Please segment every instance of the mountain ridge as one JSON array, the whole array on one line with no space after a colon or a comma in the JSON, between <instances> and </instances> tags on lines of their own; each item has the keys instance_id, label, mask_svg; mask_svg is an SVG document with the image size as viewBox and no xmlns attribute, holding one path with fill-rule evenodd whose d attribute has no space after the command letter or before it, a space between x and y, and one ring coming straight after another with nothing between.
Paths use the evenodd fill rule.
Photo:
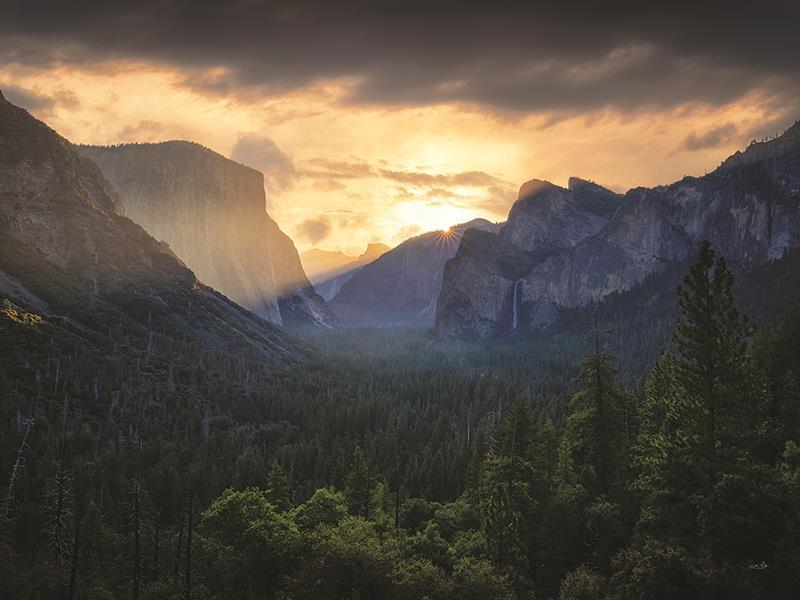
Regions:
<instances>
[{"instance_id":1,"label":"mountain ridge","mask_svg":"<svg viewBox=\"0 0 800 600\"><path fill-rule=\"evenodd\" d=\"M352 261L335 270L327 276L315 283L315 288L322 297L327 301L331 300L341 289L350 280L363 268L387 252L392 249L382 243L370 243L362 254L357 257Z\"/></svg>"},{"instance_id":2,"label":"mountain ridge","mask_svg":"<svg viewBox=\"0 0 800 600\"><path fill-rule=\"evenodd\" d=\"M689 257L703 239L709 239L718 251L745 270L778 258L788 249L797 245L800 223L800 128L797 124L775 139L756 143L726 160L716 169L703 177L686 177L674 183L648 188L635 188L617 197L620 203L603 226L592 233L586 224L596 222L589 219L579 220L577 229L552 210L560 201L569 215L569 201L562 188L543 182L535 184L534 192L544 199L539 212L527 214L516 206L528 198L520 198L511 210L508 223L500 235L517 228L516 236L504 236L532 259L527 272L516 280L497 276L490 268L484 286L499 286L504 303L480 299L492 296L480 287L484 258L475 255L472 246L461 247L447 267L434 331L441 336L501 337L509 333L513 296L520 307L522 329L528 331L550 327L562 309L582 306L599 300L611 293L627 290L648 275ZM584 188L586 207L596 202L605 207L612 193L599 186ZM554 237L568 242L555 251L549 242Z\"/></svg>"},{"instance_id":3,"label":"mountain ridge","mask_svg":"<svg viewBox=\"0 0 800 600\"><path fill-rule=\"evenodd\" d=\"M475 228L498 230L501 226L484 219L474 219L445 230L427 232L408 239L359 270L347 281L330 301L330 305L342 322L349 324L400 324L416 326L426 326L433 323L437 299L441 285L444 264L456 251L458 243L465 231Z\"/></svg>"}]
</instances>

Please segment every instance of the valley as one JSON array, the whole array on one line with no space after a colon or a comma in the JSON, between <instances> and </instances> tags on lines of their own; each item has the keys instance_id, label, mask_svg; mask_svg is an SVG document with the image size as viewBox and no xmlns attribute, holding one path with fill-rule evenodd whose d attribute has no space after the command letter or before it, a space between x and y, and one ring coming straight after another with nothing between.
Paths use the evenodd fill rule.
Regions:
<instances>
[{"instance_id":1,"label":"valley","mask_svg":"<svg viewBox=\"0 0 800 600\"><path fill-rule=\"evenodd\" d=\"M709 175L619 194L577 177L564 188L534 179L523 185L504 222L479 219L410 237L392 248L375 242L360 256L302 252L267 213L263 174L194 143L177 141L96 146L75 145L0 95L0 463L8 476L0 503L0 596L12 598L534 598L793 598L800 554L798 467L800 347L800 124L735 154Z\"/></svg>"}]
</instances>

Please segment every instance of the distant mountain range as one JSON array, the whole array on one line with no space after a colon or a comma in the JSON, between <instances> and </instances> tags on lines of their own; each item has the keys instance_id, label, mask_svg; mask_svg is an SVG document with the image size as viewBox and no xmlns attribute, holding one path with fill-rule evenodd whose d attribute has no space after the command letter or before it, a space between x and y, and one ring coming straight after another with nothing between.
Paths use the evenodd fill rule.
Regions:
<instances>
[{"instance_id":1,"label":"distant mountain range","mask_svg":"<svg viewBox=\"0 0 800 600\"><path fill-rule=\"evenodd\" d=\"M306 272L317 293L321 295L325 300L330 300L357 271L391 249L384 244L378 243L370 243L362 254L356 257L347 255L340 251L327 251L319 249L312 249L301 254L301 261Z\"/></svg>"},{"instance_id":2,"label":"distant mountain range","mask_svg":"<svg viewBox=\"0 0 800 600\"><path fill-rule=\"evenodd\" d=\"M438 335L495 338L551 329L565 311L593 304L613 294L618 295L649 278L652 290L659 287L652 279L691 258L705 238L740 272L747 273L784 256L786 252L800 246L800 122L777 138L757 143L725 160L716 170L703 177L687 177L671 185L633 189L621 196L590 182L571 178L568 190L536 179L523 186L505 224L498 232L466 231L455 257L447 263L436 315L435 330Z\"/></svg>"},{"instance_id":3,"label":"distant mountain range","mask_svg":"<svg viewBox=\"0 0 800 600\"><path fill-rule=\"evenodd\" d=\"M448 259L454 256L464 232L474 228L486 231L497 231L501 226L482 219L477 219L442 231L429 232L407 240L355 272L330 301L329 305L342 323L354 325L396 325L431 326L434 320L437 298L441 289L443 269Z\"/></svg>"},{"instance_id":4,"label":"distant mountain range","mask_svg":"<svg viewBox=\"0 0 800 600\"><path fill-rule=\"evenodd\" d=\"M0 96L0 293L4 306L0 328L7 343L31 344L45 354L50 351L66 360L91 362L86 356L94 354L108 365L124 352L142 369L153 357L169 357L174 364L204 360L217 365L226 356L254 359L259 365L299 358L306 352L279 328L248 311L198 280L166 244L157 240L130 219L122 215L118 197L97 166L47 126Z\"/></svg>"},{"instance_id":5,"label":"distant mountain range","mask_svg":"<svg viewBox=\"0 0 800 600\"><path fill-rule=\"evenodd\" d=\"M800 122L777 138L752 144L703 177L687 177L675 183L618 194L590 181L571 177L566 189L538 179L525 183L504 224L479 219L412 238L393 248L371 243L360 257L314 249L299 256L293 243L267 214L262 174L188 141L77 148L22 110L2 99L0 103L0 245L0 293L21 309L32 309L51 322L103 336L121 327L128 337L152 337L157 326L161 334L195 340L198 347L243 349L264 356L298 356L304 351L274 326L399 325L434 328L436 335L492 339L571 329L570 321L585 322L585 308L601 303L608 314L666 305L681 271L705 238L745 277L786 298L771 279L795 275L788 261L800 248Z\"/></svg>"},{"instance_id":6,"label":"distant mountain range","mask_svg":"<svg viewBox=\"0 0 800 600\"><path fill-rule=\"evenodd\" d=\"M172 249L201 280L263 318L280 325L332 325L333 318L323 299L316 294L304 272L295 246L267 213L263 176L260 172L230 160L198 144L179 140L152 144L124 144L106 147L80 146L77 150L97 164L119 196L122 211L158 239L167 242Z\"/></svg>"}]
</instances>

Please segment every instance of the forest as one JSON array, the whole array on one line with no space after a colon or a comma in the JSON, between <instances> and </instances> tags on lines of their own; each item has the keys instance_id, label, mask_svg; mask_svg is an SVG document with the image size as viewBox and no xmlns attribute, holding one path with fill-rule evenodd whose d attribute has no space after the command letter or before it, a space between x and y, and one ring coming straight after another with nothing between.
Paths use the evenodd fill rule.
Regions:
<instances>
[{"instance_id":1,"label":"forest","mask_svg":"<svg viewBox=\"0 0 800 600\"><path fill-rule=\"evenodd\" d=\"M264 366L246 358L205 354L156 333L147 353L105 351L6 300L0 312L0 492L0 598L80 599L516 599L795 598L800 585L800 301L794 299L778 314L754 324L740 311L732 268L706 243L682 273L669 305L671 337L654 335L646 350L630 333L610 332L605 319L614 306L577 316L587 327L551 336L486 343L437 340L421 331L353 329L303 335L311 355L306 361Z\"/></svg>"}]
</instances>

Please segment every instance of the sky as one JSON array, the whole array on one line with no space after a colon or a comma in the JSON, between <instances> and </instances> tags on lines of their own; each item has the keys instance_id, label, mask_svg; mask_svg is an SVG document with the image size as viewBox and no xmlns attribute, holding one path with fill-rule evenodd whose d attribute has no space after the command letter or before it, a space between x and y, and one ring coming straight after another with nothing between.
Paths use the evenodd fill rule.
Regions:
<instances>
[{"instance_id":1,"label":"sky","mask_svg":"<svg viewBox=\"0 0 800 600\"><path fill-rule=\"evenodd\" d=\"M522 183L536 177L564 186L571 175L592 180L618 191L670 182L687 175L703 175L750 141L778 133L800 116L800 2L767 0L741 7L729 1L652 3L636 2L444 2L327 0L210 2L206 0L72 1L4 0L0 29L0 87L8 99L25 107L73 142L95 144L189 139L265 173L268 211L302 251L314 247L359 254L370 241L394 245L412 235L480 217L503 221Z\"/></svg>"}]
</instances>

